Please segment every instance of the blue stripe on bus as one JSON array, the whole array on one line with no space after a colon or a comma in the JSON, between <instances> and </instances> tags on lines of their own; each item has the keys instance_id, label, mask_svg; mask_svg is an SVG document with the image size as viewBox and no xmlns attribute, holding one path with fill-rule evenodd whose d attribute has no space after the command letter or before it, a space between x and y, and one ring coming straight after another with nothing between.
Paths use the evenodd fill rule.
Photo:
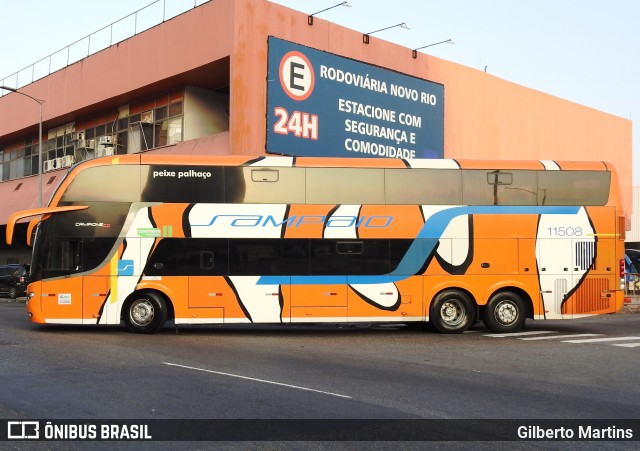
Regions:
<instances>
[{"instance_id":1,"label":"blue stripe on bus","mask_svg":"<svg viewBox=\"0 0 640 451\"><path fill-rule=\"evenodd\" d=\"M439 211L428 218L396 269L389 274L373 276L362 275L334 276L261 276L256 284L261 285L275 284L280 285L323 285L346 284L380 284L400 281L418 272L431 254L448 225L456 217L464 215L481 214L508 215L537 214L577 214L581 207L577 206L460 206Z\"/></svg>"},{"instance_id":2,"label":"blue stripe on bus","mask_svg":"<svg viewBox=\"0 0 640 451\"><path fill-rule=\"evenodd\" d=\"M336 275L324 276L320 275L316 276L261 276L256 285L267 285L271 284L276 285L343 285L347 284L351 285L364 284L379 284L400 281L407 278L410 274L396 275L387 274L385 275Z\"/></svg>"}]
</instances>

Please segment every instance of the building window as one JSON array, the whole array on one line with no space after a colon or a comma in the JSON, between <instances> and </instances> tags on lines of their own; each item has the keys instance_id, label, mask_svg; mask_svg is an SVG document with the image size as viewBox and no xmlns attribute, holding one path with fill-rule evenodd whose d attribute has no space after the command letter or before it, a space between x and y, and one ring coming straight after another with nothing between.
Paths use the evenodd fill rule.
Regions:
<instances>
[{"instance_id":1,"label":"building window","mask_svg":"<svg viewBox=\"0 0 640 451\"><path fill-rule=\"evenodd\" d=\"M183 90L179 89L130 105L130 116L119 117L110 111L94 118L86 118L76 123L75 132L71 132L73 123L48 131L51 139L47 139L47 132L44 133L42 144L42 162L68 156L74 156L77 161L104 155L135 153L177 143L183 140ZM38 165L39 159L37 135L22 142L0 144L0 181L10 180L39 173ZM83 132L84 136L79 139L77 132ZM85 147L80 147L80 140Z\"/></svg>"},{"instance_id":2,"label":"building window","mask_svg":"<svg viewBox=\"0 0 640 451\"><path fill-rule=\"evenodd\" d=\"M183 106L182 98L170 99L165 94L150 100L144 101L137 105L132 105L128 128L128 135L118 140L127 143L127 153L134 153L174 144L182 140Z\"/></svg>"},{"instance_id":3,"label":"building window","mask_svg":"<svg viewBox=\"0 0 640 451\"><path fill-rule=\"evenodd\" d=\"M24 148L16 149L6 149L2 152L0 152L0 161L2 167L0 173L0 180L9 180L22 177L24 172Z\"/></svg>"}]
</instances>

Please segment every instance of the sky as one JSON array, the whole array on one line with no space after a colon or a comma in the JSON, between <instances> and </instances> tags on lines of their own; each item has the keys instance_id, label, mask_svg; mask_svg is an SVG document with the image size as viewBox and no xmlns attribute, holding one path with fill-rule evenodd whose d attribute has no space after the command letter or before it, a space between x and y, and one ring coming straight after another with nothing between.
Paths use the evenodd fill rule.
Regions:
<instances>
[{"instance_id":1,"label":"sky","mask_svg":"<svg viewBox=\"0 0 640 451\"><path fill-rule=\"evenodd\" d=\"M633 182L640 185L640 89L640 0L349 0L350 7L337 7L319 14L319 18L365 33L405 22L410 30L398 27L376 33L377 37L412 49L451 38L456 45L442 44L420 50L437 57L487 72L500 78L633 121ZM200 4L203 0L83 0L0 0L0 82L13 87L12 80L4 78L56 52L54 62L66 59L66 52L57 51L148 5L154 4L138 14L137 24L132 17L113 28L116 37L135 27L144 28L150 21L174 14ZM337 4L342 0L271 0L287 7L310 14ZM92 38L93 48L102 45L106 35L103 31ZM72 47L71 57L87 48L86 40ZM31 76L28 70L20 72L22 78Z\"/></svg>"}]
</instances>

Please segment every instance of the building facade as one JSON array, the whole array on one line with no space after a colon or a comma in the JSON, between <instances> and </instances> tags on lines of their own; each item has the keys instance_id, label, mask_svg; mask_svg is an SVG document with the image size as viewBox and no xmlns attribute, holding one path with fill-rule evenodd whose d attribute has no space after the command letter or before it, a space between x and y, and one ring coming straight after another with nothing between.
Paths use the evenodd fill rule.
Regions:
<instances>
[{"instance_id":1,"label":"building facade","mask_svg":"<svg viewBox=\"0 0 640 451\"><path fill-rule=\"evenodd\" d=\"M239 154L257 156L269 153L295 155L412 158L607 160L617 167L629 229L631 213L631 121L506 81L492 75L402 47L372 36L365 41L362 33L316 18L310 25L306 14L263 0L213 0L20 88L26 94L43 100L42 195L45 205L70 164L90 158L142 152L177 154ZM0 175L0 224L5 224L14 211L37 207L40 186L38 171L38 106L16 93L0 96ZM2 243L0 261L29 262L29 249L19 244L9 248Z\"/></svg>"}]
</instances>

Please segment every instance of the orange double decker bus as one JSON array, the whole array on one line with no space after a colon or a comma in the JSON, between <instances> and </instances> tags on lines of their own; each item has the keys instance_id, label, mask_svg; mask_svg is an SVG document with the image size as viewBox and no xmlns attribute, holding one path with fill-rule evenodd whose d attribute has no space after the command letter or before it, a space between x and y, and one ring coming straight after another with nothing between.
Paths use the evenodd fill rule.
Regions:
<instances>
[{"instance_id":1,"label":"orange double decker bus","mask_svg":"<svg viewBox=\"0 0 640 451\"><path fill-rule=\"evenodd\" d=\"M193 157L140 154L96 159L72 166L46 208L14 213L7 226L7 239L10 243L15 221L32 216L28 236L36 224L27 309L32 322L59 324L123 324L133 332L152 333L170 321L180 324L247 323L320 323L429 322L443 333L461 333L479 319L493 332L512 332L522 329L526 319L562 319L617 312L623 305L624 222L615 170L606 162L349 159L276 157Z\"/></svg>"}]
</instances>

